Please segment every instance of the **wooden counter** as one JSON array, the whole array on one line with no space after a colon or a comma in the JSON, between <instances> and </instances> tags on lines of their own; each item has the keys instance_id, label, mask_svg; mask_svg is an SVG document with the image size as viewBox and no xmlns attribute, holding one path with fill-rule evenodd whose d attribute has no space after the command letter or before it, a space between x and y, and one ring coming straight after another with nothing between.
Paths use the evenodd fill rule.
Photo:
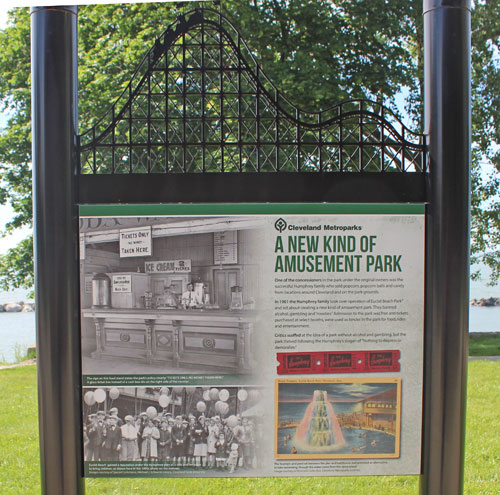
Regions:
<instances>
[{"instance_id":1,"label":"wooden counter","mask_svg":"<svg viewBox=\"0 0 500 495\"><path fill-rule=\"evenodd\" d=\"M114 309L82 309L82 318L92 318L96 328L96 349L92 354L92 358L118 357L137 360L150 364L159 364L164 363L169 366L182 367L199 367L206 370L222 369L248 373L250 366L251 341L255 320L255 311L232 311L201 309L178 310Z\"/></svg>"}]
</instances>

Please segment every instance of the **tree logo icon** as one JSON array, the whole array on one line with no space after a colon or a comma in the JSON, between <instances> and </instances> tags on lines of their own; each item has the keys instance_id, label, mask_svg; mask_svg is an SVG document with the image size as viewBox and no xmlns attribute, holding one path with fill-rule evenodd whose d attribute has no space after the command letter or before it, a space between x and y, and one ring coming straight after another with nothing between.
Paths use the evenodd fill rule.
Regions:
<instances>
[{"instance_id":1,"label":"tree logo icon","mask_svg":"<svg viewBox=\"0 0 500 495\"><path fill-rule=\"evenodd\" d=\"M279 218L275 223L274 225L276 229L277 230L281 233L286 229L287 225L287 223L283 218Z\"/></svg>"}]
</instances>

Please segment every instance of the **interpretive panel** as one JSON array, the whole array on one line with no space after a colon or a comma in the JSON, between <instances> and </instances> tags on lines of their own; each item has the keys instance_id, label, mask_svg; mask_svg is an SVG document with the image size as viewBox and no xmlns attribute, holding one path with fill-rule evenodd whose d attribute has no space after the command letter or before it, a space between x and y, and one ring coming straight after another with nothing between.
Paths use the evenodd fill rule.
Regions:
<instances>
[{"instance_id":1,"label":"interpretive panel","mask_svg":"<svg viewBox=\"0 0 500 495\"><path fill-rule=\"evenodd\" d=\"M161 204L80 206L83 404L86 476L94 477L371 475L420 473L423 360L424 262L424 205L318 204Z\"/></svg>"}]
</instances>

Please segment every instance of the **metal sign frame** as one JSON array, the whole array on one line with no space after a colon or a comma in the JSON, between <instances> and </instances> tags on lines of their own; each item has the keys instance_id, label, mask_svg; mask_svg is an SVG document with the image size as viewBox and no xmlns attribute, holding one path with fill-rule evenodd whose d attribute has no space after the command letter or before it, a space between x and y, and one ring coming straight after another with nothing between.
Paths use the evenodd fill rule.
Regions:
<instances>
[{"instance_id":1,"label":"metal sign frame","mask_svg":"<svg viewBox=\"0 0 500 495\"><path fill-rule=\"evenodd\" d=\"M42 494L82 494L81 400L78 281L78 204L161 202L334 202L427 202L425 382L421 493L427 495L462 493L468 316L468 291L470 124L470 0L424 0L425 51L425 135L415 135L389 117L383 106L367 101L348 101L319 113L302 112L284 98L263 73L234 27L219 13L201 9L181 17L169 27L146 56L122 96L94 128L79 137L77 133L77 7L32 8L33 147L35 215L35 254Z\"/></svg>"}]
</instances>

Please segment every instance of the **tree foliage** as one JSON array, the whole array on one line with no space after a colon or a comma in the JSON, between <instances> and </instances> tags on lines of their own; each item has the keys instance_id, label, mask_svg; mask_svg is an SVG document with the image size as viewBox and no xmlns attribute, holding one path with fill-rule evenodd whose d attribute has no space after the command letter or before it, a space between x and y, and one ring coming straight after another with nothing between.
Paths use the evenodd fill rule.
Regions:
<instances>
[{"instance_id":1,"label":"tree foliage","mask_svg":"<svg viewBox=\"0 0 500 495\"><path fill-rule=\"evenodd\" d=\"M233 21L266 73L288 99L304 109L321 110L349 98L368 98L383 103L399 114L396 97L404 89L408 93L406 112L413 118L415 130L421 130L423 62L423 42L421 0L298 0L234 0L224 3L224 13ZM79 120L81 132L86 130L99 119L125 88L140 60L157 38L180 12L174 3L155 4L99 5L79 7ZM500 81L498 55L500 6L494 0L477 1L473 18L473 207L473 254L494 268L494 277L500 275L500 253L497 247L500 241L499 199L497 195L500 167L500 153L497 146L499 129ZM0 34L0 103L10 116L8 124L0 134L0 203L10 203L16 215L7 226L7 232L32 223L31 190L30 66L29 13L27 9L16 9L10 12L10 23ZM29 238L0 258L0 282L4 288L33 285L31 243ZM481 172L481 159L493 164L491 176L487 179ZM183 4L181 10L188 10L199 3Z\"/></svg>"},{"instance_id":2,"label":"tree foliage","mask_svg":"<svg viewBox=\"0 0 500 495\"><path fill-rule=\"evenodd\" d=\"M30 47L29 13L27 9L16 9L9 14L10 26L0 32L0 93L1 109L10 115L6 128L0 134L0 201L3 205L8 202L14 211L14 217L6 226L6 234L19 227L30 226L32 222L31 179L31 140ZM8 251L5 256L0 257L0 278L3 288L33 287L33 270L32 239L29 238Z\"/></svg>"},{"instance_id":3,"label":"tree foliage","mask_svg":"<svg viewBox=\"0 0 500 495\"><path fill-rule=\"evenodd\" d=\"M472 18L472 179L473 183L471 211L472 215L471 230L472 237L471 256L473 263L481 261L491 269L490 283L498 283L500 276L500 102L500 3L495 0L481 0L476 3ZM480 274L477 269L473 274L473 278L478 278Z\"/></svg>"}]
</instances>

